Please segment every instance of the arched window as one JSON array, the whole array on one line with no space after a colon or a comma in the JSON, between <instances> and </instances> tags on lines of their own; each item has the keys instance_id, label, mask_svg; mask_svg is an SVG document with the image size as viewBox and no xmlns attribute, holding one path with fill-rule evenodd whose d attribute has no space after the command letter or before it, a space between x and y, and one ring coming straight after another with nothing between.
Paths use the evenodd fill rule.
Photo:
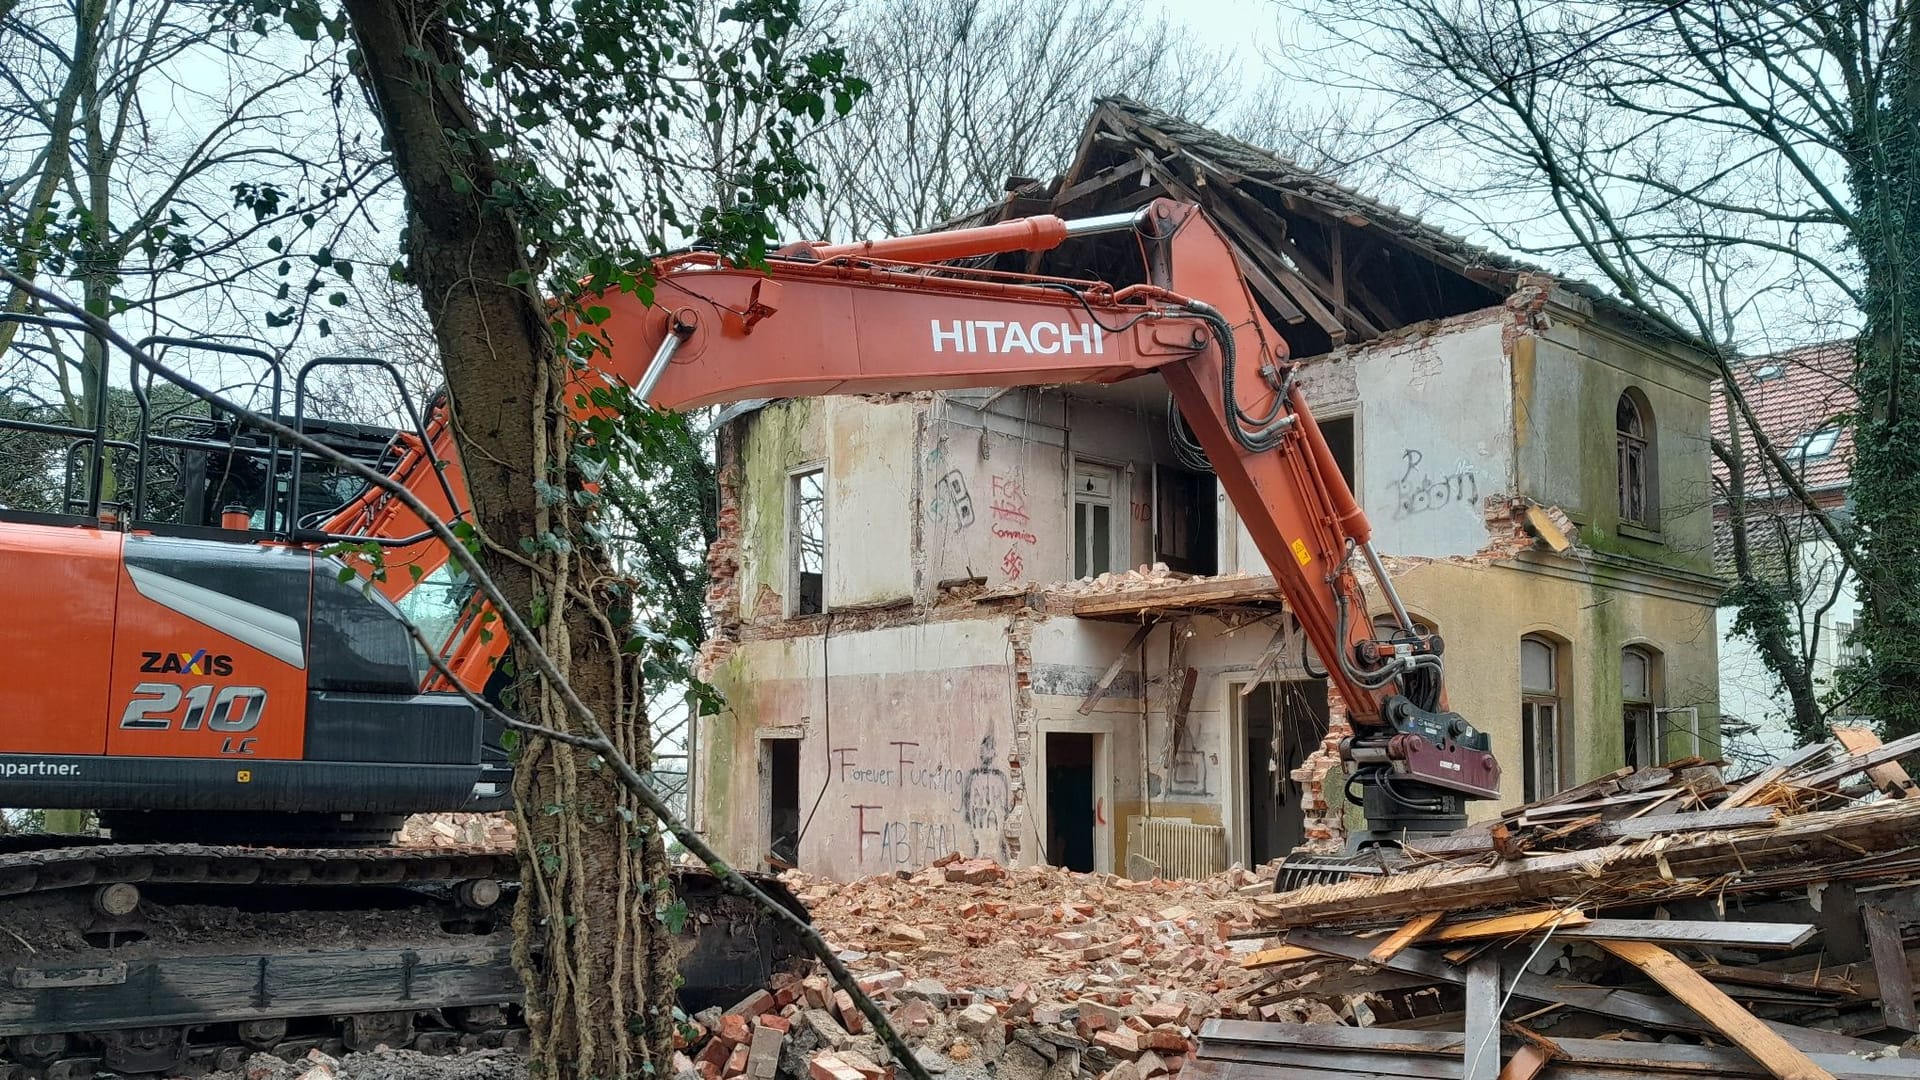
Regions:
<instances>
[{"instance_id":1,"label":"arched window","mask_svg":"<svg viewBox=\"0 0 1920 1080\"><path fill-rule=\"evenodd\" d=\"M1623 704L1624 759L1627 766L1648 767L1662 764L1667 756L1662 736L1658 706L1660 675L1658 654L1649 648L1636 646L1623 649L1621 655L1621 673Z\"/></svg>"},{"instance_id":2,"label":"arched window","mask_svg":"<svg viewBox=\"0 0 1920 1080\"><path fill-rule=\"evenodd\" d=\"M1522 750L1525 801L1531 802L1559 792L1563 784L1562 736L1565 724L1562 700L1562 650L1557 642L1540 635L1527 635L1520 641Z\"/></svg>"},{"instance_id":3,"label":"arched window","mask_svg":"<svg viewBox=\"0 0 1920 1080\"><path fill-rule=\"evenodd\" d=\"M1616 435L1619 517L1623 523L1651 528L1656 522L1654 499L1656 491L1653 446L1653 416L1643 397L1632 389L1621 394L1616 407Z\"/></svg>"}]
</instances>

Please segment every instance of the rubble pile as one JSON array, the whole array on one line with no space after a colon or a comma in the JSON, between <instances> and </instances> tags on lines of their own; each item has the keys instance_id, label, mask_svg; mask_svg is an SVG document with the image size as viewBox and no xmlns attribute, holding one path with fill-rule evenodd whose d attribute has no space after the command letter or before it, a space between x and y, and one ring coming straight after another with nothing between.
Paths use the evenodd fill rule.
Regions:
<instances>
[{"instance_id":1,"label":"rubble pile","mask_svg":"<svg viewBox=\"0 0 1920 1080\"><path fill-rule=\"evenodd\" d=\"M1850 729L1750 777L1727 781L1715 764L1696 759L1610 774L1459 833L1410 845L1411 867L1310 885L1249 901L1262 947L1241 962L1262 977L1248 995L1260 1023L1218 1019L1203 1025L1184 1080L1288 1080L1329 1075L1501 1077L1772 1076L1806 1080L1920 1076L1920 1022L1914 992L1920 949L1907 941L1920 926L1920 796L1897 760L1920 750L1920 735L1882 745L1868 731ZM1296 1007L1304 998L1328 1007L1317 1023L1303 1023Z\"/></svg>"},{"instance_id":2,"label":"rubble pile","mask_svg":"<svg viewBox=\"0 0 1920 1080\"><path fill-rule=\"evenodd\" d=\"M1166 563L1153 563L1122 572L1108 572L1047 586L1051 594L1067 596L1118 593L1137 591L1194 580L1191 575L1171 570ZM1209 577L1210 581L1251 577L1243 572Z\"/></svg>"},{"instance_id":3,"label":"rubble pile","mask_svg":"<svg viewBox=\"0 0 1920 1080\"><path fill-rule=\"evenodd\" d=\"M807 906L818 928L922 1063L935 1072L991 1070L1003 1080L1074 1080L1078 1077L1141 1080L1177 1075L1191 1056L1193 1031L1207 1017L1251 1015L1237 993L1254 978L1239 962L1257 943L1233 939L1249 927L1230 920L1252 894L1271 891L1273 877L1238 869L1195 882L1142 881L1042 867L1011 868L954 854L917 873L878 876L844 885L812 880L794 871L782 877ZM881 1080L892 1072L890 1057L845 993L818 975L786 978L730 1008L695 1015L682 1033L683 1066L703 1079Z\"/></svg>"},{"instance_id":4,"label":"rubble pile","mask_svg":"<svg viewBox=\"0 0 1920 1080\"><path fill-rule=\"evenodd\" d=\"M410 848L511 850L516 844L516 834L511 815L503 812L486 813L442 812L416 814L409 817L397 838L397 846Z\"/></svg>"}]
</instances>

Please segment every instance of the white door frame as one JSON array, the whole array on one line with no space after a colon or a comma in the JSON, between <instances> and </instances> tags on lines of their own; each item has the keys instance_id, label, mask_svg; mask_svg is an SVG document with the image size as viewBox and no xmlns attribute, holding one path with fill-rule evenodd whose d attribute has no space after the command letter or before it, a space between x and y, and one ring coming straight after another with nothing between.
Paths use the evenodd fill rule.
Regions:
<instances>
[{"instance_id":1,"label":"white door frame","mask_svg":"<svg viewBox=\"0 0 1920 1080\"><path fill-rule=\"evenodd\" d=\"M1038 766L1032 783L1028 785L1033 797L1032 809L1028 816L1036 842L1032 850L1038 855L1043 847L1049 811L1047 783L1047 738L1051 733L1093 735L1094 778L1093 787L1096 800L1094 830L1095 859L1094 870L1099 873L1113 873L1115 816L1112 760L1114 727L1111 719L1089 718L1085 719L1039 719L1036 724L1036 758ZM1032 860L1037 863L1052 857L1050 851L1045 857Z\"/></svg>"}]
</instances>

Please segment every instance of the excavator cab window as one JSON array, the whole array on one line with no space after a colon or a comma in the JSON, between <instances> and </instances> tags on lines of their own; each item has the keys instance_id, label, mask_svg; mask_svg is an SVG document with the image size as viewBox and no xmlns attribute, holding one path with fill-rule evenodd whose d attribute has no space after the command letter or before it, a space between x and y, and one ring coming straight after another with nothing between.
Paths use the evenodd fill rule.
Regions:
<instances>
[{"instance_id":1,"label":"excavator cab window","mask_svg":"<svg viewBox=\"0 0 1920 1080\"><path fill-rule=\"evenodd\" d=\"M469 576L454 562L448 561L422 578L411 590L397 600L398 611L421 631L421 635L445 652L446 644L458 625L462 614L474 596L476 589Z\"/></svg>"}]
</instances>

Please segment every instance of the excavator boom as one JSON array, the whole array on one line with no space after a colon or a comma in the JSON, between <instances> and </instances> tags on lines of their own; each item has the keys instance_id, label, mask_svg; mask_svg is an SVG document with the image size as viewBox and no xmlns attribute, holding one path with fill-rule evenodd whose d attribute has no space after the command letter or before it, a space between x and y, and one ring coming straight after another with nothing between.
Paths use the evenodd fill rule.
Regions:
<instances>
[{"instance_id":1,"label":"excavator boom","mask_svg":"<svg viewBox=\"0 0 1920 1080\"><path fill-rule=\"evenodd\" d=\"M1440 642L1414 627L1373 550L1370 528L1305 400L1282 338L1259 310L1225 239L1197 207L1161 199L1140 212L1072 222L1044 216L968 230L839 245L796 245L780 250L763 269L736 267L709 253L684 254L654 265L654 304L620 293L596 299L607 315L584 329L604 345L582 373L573 399L584 413L593 386L617 381L657 408L682 409L748 398L1114 382L1158 373L1263 556L1356 731L1344 749L1365 801L1375 844L1450 830L1464 823L1464 799L1498 797L1499 769L1485 734L1445 709ZM1076 236L1131 232L1143 255L1142 282L1116 287L1105 282L974 270L948 261L1019 250L1044 250ZM371 491L326 526L335 534L411 535L420 526L393 502ZM472 618L446 651L450 663L474 687L507 645L498 635L478 635ZM1370 576L1398 629L1377 634L1362 584ZM432 450L406 459L423 464L452 451L440 413L426 425ZM388 553L436 572L446 556L430 543ZM389 573L385 588L404 594L411 577Z\"/></svg>"}]
</instances>

